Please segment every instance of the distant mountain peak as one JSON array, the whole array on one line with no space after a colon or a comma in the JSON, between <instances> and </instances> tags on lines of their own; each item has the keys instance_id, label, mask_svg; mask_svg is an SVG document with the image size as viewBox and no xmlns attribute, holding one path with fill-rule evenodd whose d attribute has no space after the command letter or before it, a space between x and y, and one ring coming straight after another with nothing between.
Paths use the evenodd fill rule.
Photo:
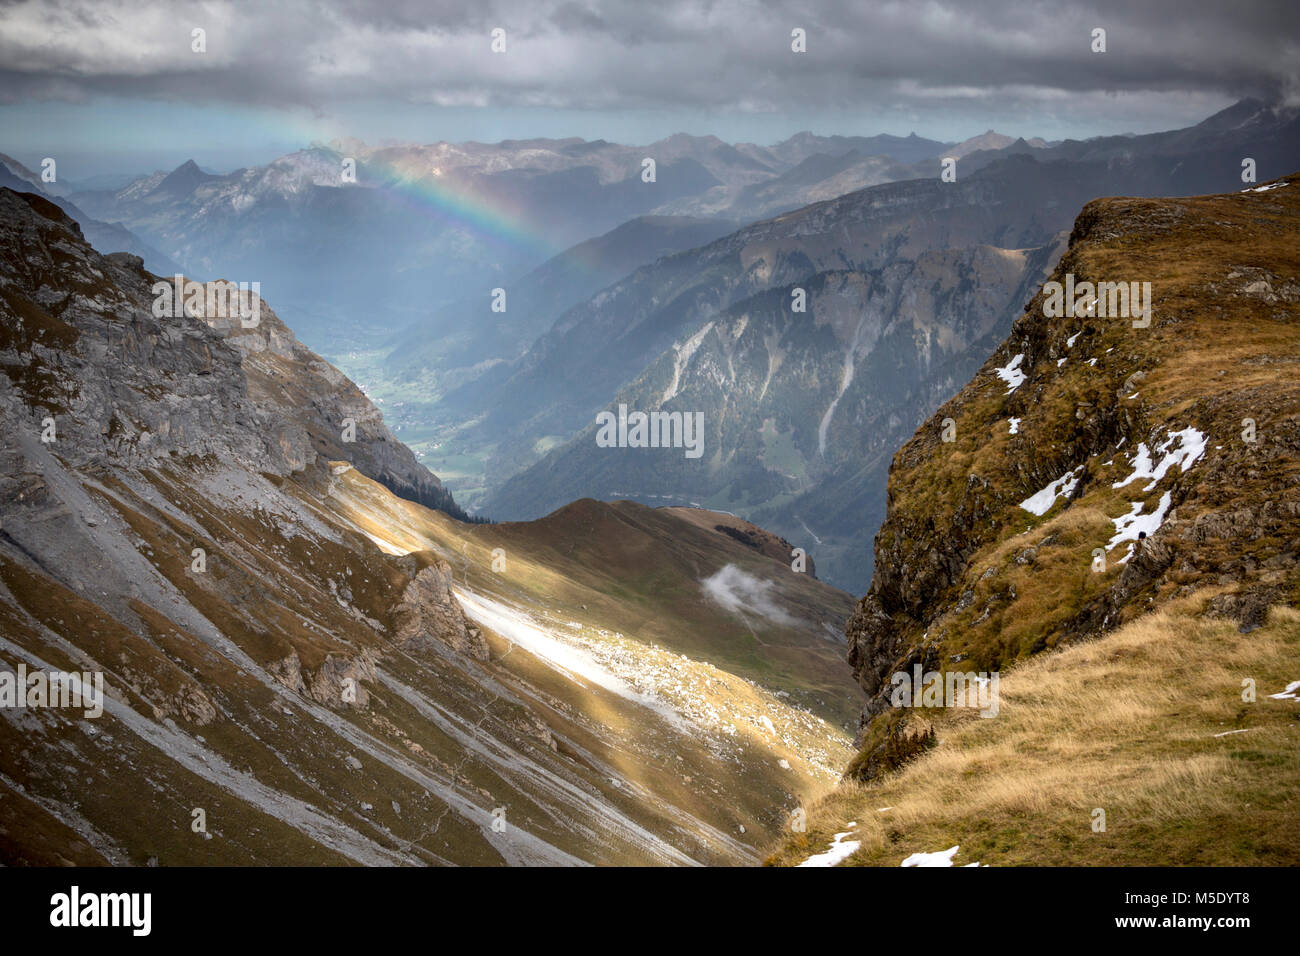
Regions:
<instances>
[{"instance_id":1,"label":"distant mountain peak","mask_svg":"<svg viewBox=\"0 0 1300 956\"><path fill-rule=\"evenodd\" d=\"M1196 128L1224 131L1243 128L1260 119L1266 121L1295 114L1294 107L1287 107L1281 100L1267 101L1253 97L1246 97L1203 120Z\"/></svg>"},{"instance_id":2,"label":"distant mountain peak","mask_svg":"<svg viewBox=\"0 0 1300 956\"><path fill-rule=\"evenodd\" d=\"M165 177L155 188L154 192L164 192L176 195L186 195L205 182L219 177L203 172L194 160L190 159L179 166Z\"/></svg>"},{"instance_id":3,"label":"distant mountain peak","mask_svg":"<svg viewBox=\"0 0 1300 956\"><path fill-rule=\"evenodd\" d=\"M993 150L1004 149L1012 145L1017 141L1012 137L989 129L984 133L961 142L947 151L947 155L958 158L983 150Z\"/></svg>"},{"instance_id":4,"label":"distant mountain peak","mask_svg":"<svg viewBox=\"0 0 1300 956\"><path fill-rule=\"evenodd\" d=\"M38 175L23 164L7 154L0 153L0 165L8 169L11 174L40 188L40 180Z\"/></svg>"}]
</instances>

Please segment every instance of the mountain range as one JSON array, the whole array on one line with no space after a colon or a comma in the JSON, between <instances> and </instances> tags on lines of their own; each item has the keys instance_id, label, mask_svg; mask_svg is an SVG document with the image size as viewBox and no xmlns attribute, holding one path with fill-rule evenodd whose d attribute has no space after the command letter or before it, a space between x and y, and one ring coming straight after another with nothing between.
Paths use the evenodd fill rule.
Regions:
<instances>
[{"instance_id":1,"label":"mountain range","mask_svg":"<svg viewBox=\"0 0 1300 956\"><path fill-rule=\"evenodd\" d=\"M463 319L456 308L470 285L487 291L538 266L548 257L645 214L740 218L752 210L803 205L799 197L811 184L798 177L787 187L772 187L760 202L744 190L789 173L810 157L868 153L898 165L939 153L945 144L914 137L821 137L803 133L774 147L727 144L716 138L680 134L640 147L571 138L371 147L356 141L314 146L271 163L218 176L202 172L192 160L169 172L162 170L119 189L77 192L70 196L93 216L121 222L166 250L192 275L259 279L301 335L352 327L357 310L371 314L370 329L390 332L417 321L443 332ZM655 161L653 180L644 181L646 159Z\"/></svg>"},{"instance_id":2,"label":"mountain range","mask_svg":"<svg viewBox=\"0 0 1300 956\"><path fill-rule=\"evenodd\" d=\"M871 538L883 517L885 475L891 451L980 365L1059 253L1075 210L1096 196L1195 193L1230 187L1247 155L1266 171L1285 171L1298 145L1295 110L1245 100L1194 127L1162 133L1046 143L988 132L958 144L908 137L822 137L802 133L770 148L678 134L645 147L567 139L370 148L354 142L310 149L261 167L218 176L189 163L113 191L71 194L91 214L119 220L201 275L257 279L293 328L352 376L385 413L396 434L450 483L470 512L498 520L537 518L579 497L701 504L756 520L821 558L822 575L852 592L865 590L872 571ZM621 404L644 411L713 409L704 459L594 446L595 415ZM943 157L957 159L955 183L940 179ZM656 182L642 182L640 161L656 158ZM342 161L356 159L356 183L341 181Z\"/></svg>"},{"instance_id":3,"label":"mountain range","mask_svg":"<svg viewBox=\"0 0 1300 956\"><path fill-rule=\"evenodd\" d=\"M158 274L174 274L182 271L180 266L172 259L147 243L120 223L99 221L89 216L66 197L57 183L47 183L37 174L11 157L0 153L0 186L19 191L34 191L49 199L77 221L94 247L105 252L125 252L139 256Z\"/></svg>"},{"instance_id":4,"label":"mountain range","mask_svg":"<svg viewBox=\"0 0 1300 956\"><path fill-rule=\"evenodd\" d=\"M484 467L487 493L475 506L497 518L540 515L577 495L646 498L667 474L672 486L653 492L744 515L821 554L828 579L849 590L864 590L871 574L870 540L883 515L887 459L922 419L981 365L1056 260L1077 208L1099 195L1209 192L1241 182L1241 155L1275 171L1300 153L1300 128L1295 111L1246 101L1186 131L1065 143L1042 150L1020 145L968 154L976 170L947 183L935 176L867 188L743 228L702 248L668 256L635 272L567 312L512 366L497 367L483 386L464 386L444 399L446 419L470 423L455 434L457 445L492 449ZM693 462L663 450L598 449L592 440L596 413L622 403L641 409L709 410L709 454ZM801 289L805 313L791 311Z\"/></svg>"}]
</instances>

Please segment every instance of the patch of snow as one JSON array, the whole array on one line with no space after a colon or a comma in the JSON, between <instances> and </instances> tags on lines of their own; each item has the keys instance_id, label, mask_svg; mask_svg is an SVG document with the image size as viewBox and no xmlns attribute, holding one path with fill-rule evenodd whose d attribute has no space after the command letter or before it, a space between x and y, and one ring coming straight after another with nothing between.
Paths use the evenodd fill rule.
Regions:
<instances>
[{"instance_id":1,"label":"patch of snow","mask_svg":"<svg viewBox=\"0 0 1300 956\"><path fill-rule=\"evenodd\" d=\"M1006 394L1011 394L1022 384L1026 381L1026 377L1019 367L1024 358L1024 353L1019 353L1005 366L994 370L997 377L1001 379L1009 386Z\"/></svg>"},{"instance_id":2,"label":"patch of snow","mask_svg":"<svg viewBox=\"0 0 1300 956\"><path fill-rule=\"evenodd\" d=\"M1019 418L1013 417L1009 419L1009 433L1013 435L1018 433L1020 424L1022 420Z\"/></svg>"},{"instance_id":3,"label":"patch of snow","mask_svg":"<svg viewBox=\"0 0 1300 956\"><path fill-rule=\"evenodd\" d=\"M1020 503L1021 508L1037 516L1042 516L1050 509L1058 497L1068 497L1077 485L1079 476L1083 469L1082 465L1073 469Z\"/></svg>"},{"instance_id":4,"label":"patch of snow","mask_svg":"<svg viewBox=\"0 0 1300 956\"><path fill-rule=\"evenodd\" d=\"M1287 686L1282 693L1270 695L1270 699L1283 699L1300 700L1300 681L1294 681Z\"/></svg>"},{"instance_id":5,"label":"patch of snow","mask_svg":"<svg viewBox=\"0 0 1300 956\"><path fill-rule=\"evenodd\" d=\"M1120 482L1113 484L1113 488L1121 488L1141 478L1152 479L1142 490L1151 491L1168 471L1176 465L1180 465L1182 473L1188 471L1193 464L1203 456L1206 446L1206 436L1193 426L1176 432L1168 432L1168 438L1156 447L1156 452L1162 456L1158 463L1154 463L1151 454L1143 442L1139 444L1133 463L1134 472Z\"/></svg>"},{"instance_id":6,"label":"patch of snow","mask_svg":"<svg viewBox=\"0 0 1300 956\"><path fill-rule=\"evenodd\" d=\"M902 861L900 867L953 867L953 858L959 850L960 846L953 846L947 850L928 853L914 853ZM979 867L979 862L965 865L969 867Z\"/></svg>"},{"instance_id":7,"label":"patch of snow","mask_svg":"<svg viewBox=\"0 0 1300 956\"><path fill-rule=\"evenodd\" d=\"M1074 334L1067 339L1067 348L1072 348L1075 342L1079 337L1082 333L1082 330Z\"/></svg>"},{"instance_id":8,"label":"patch of snow","mask_svg":"<svg viewBox=\"0 0 1300 956\"><path fill-rule=\"evenodd\" d=\"M1116 533L1107 544L1107 552L1120 543L1127 541L1136 542L1139 538L1139 534L1144 532L1149 539L1160 528L1171 505L1171 493L1166 491L1162 496L1155 510L1146 516L1142 514L1143 502L1133 503L1131 513L1112 519L1116 527ZM1133 553L1133 547L1131 546L1120 563L1126 563Z\"/></svg>"},{"instance_id":9,"label":"patch of snow","mask_svg":"<svg viewBox=\"0 0 1300 956\"><path fill-rule=\"evenodd\" d=\"M1279 182L1256 187L1244 189L1240 192L1262 192L1284 187L1289 184L1285 182Z\"/></svg>"},{"instance_id":10,"label":"patch of snow","mask_svg":"<svg viewBox=\"0 0 1300 956\"><path fill-rule=\"evenodd\" d=\"M1252 728L1240 729L1214 734L1213 737L1218 738L1247 732Z\"/></svg>"},{"instance_id":11,"label":"patch of snow","mask_svg":"<svg viewBox=\"0 0 1300 956\"><path fill-rule=\"evenodd\" d=\"M861 846L860 841L844 841L844 838L851 835L851 830L836 834L827 851L813 856L798 865L800 867L829 867L834 866L851 856Z\"/></svg>"},{"instance_id":12,"label":"patch of snow","mask_svg":"<svg viewBox=\"0 0 1300 956\"><path fill-rule=\"evenodd\" d=\"M1065 356L1057 360L1057 364L1058 368L1064 364L1068 360Z\"/></svg>"}]
</instances>

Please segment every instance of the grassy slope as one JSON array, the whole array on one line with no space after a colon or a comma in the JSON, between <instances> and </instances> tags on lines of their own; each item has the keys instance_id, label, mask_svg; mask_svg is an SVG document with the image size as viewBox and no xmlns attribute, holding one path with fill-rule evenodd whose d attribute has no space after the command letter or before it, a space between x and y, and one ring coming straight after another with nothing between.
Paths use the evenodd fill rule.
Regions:
<instances>
[{"instance_id":1,"label":"grassy slope","mask_svg":"<svg viewBox=\"0 0 1300 956\"><path fill-rule=\"evenodd\" d=\"M1125 457L1137 443L1192 424L1210 436L1206 455L1185 478L1173 475L1174 503L1182 520L1293 494L1300 468L1295 454L1273 442L1291 437L1300 405L1300 346L1294 305L1246 293L1254 270L1267 270L1278 289L1300 277L1300 244L1296 244L1300 183L1265 194L1176 200L1104 200L1103 214L1145 226L1100 237L1072 249L1062 264L1079 278L1152 279L1155 317L1151 329L1133 329L1123 319L1042 319L1037 298L998 354L963 392L927 422L897 456L890 478L891 515L880 535L884 545L928 540L923 529L961 524L971 475L986 482L987 519L971 527L963 571L943 592L925 596L927 607L940 613L906 625L915 641L923 630L945 635L942 652L970 654L977 669L987 669L1079 634L1079 615L1116 585L1124 546L1111 552L1105 574L1090 573L1090 554L1114 535L1113 519L1140 498L1149 514L1172 482L1168 478L1147 493L1145 480L1114 489L1133 469ZM1209 580L1234 557L1242 542L1230 538L1197 541L1194 556L1147 595L1156 602ZM1023 334L1042 334L1050 348L1013 396L990 371L1020 351ZM1061 499L1040 519L1021 509L1019 502L1082 462L1081 491L1068 505ZM1265 534L1253 542L1257 560L1264 563L1288 543ZM1256 419L1261 438L1254 446L1241 441L1242 419ZM957 440L949 446L939 442L941 420L955 420ZM1287 575L1288 597L1300 600L1300 575ZM1131 601L1120 612L1124 621L1142 613L1142 605ZM968 589L974 596L967 609L957 610L957 598ZM1014 559L1031 546L1037 551L1030 565ZM1135 371L1147 375L1139 385L1122 388ZM1011 416L1022 418L1017 435L1008 433ZM1063 340L1082 333L1068 350Z\"/></svg>"},{"instance_id":2,"label":"grassy slope","mask_svg":"<svg viewBox=\"0 0 1300 956\"><path fill-rule=\"evenodd\" d=\"M447 555L457 570L457 580L515 603L536 608L562 610L565 619L634 636L640 642L708 661L739 676L790 694L793 699L836 726L851 727L862 699L843 663L841 645L825 639L840 628L851 607L850 597L720 533L676 516L673 509L652 509L630 502L578 501L538 521L470 526L392 498L354 471L342 476L351 500L345 515L362 529L387 539L400 550L433 548ZM699 582L729 562L775 584L773 593L801 622L797 628L777 627L756 616L741 620L703 599ZM506 554L506 573L492 573L493 551L500 547Z\"/></svg>"},{"instance_id":3,"label":"grassy slope","mask_svg":"<svg viewBox=\"0 0 1300 956\"><path fill-rule=\"evenodd\" d=\"M848 783L812 808L807 833L790 835L768 860L775 865L792 865L825 848L851 821L861 846L849 864L896 866L908 855L961 845L954 864L1019 865L1297 865L1300 855L1300 701L1269 698L1300 677L1300 611L1275 607L1267 624L1244 638L1232 623L1199 616L1199 597L1144 616L1108 637L1029 660L1002 676L999 716L985 720L969 709L936 712L937 745L896 773L869 784ZM1243 679L1256 682L1257 701L1243 702ZM1094 809L1105 810L1106 832L1092 831Z\"/></svg>"},{"instance_id":4,"label":"grassy slope","mask_svg":"<svg viewBox=\"0 0 1300 956\"><path fill-rule=\"evenodd\" d=\"M848 732L733 672L640 639L644 629L614 636L599 615L621 604L569 603L601 596L511 549L513 584L471 569L457 581L518 605L555 630L583 617L582 640L604 643L665 683L663 697L676 706L702 700L735 728L731 732L663 721L638 704L567 676L489 631L490 660L477 664L447 650L394 646L390 637L392 607L408 580L391 559L346 526L363 512L385 538L438 528L450 557L480 530L397 498L353 470L329 493L288 480L280 488L307 510L294 522L280 521L274 495L264 499L271 509L242 510L174 475L154 475L151 503L133 486L108 478L98 497L130 527L135 546L188 601L261 668L273 669L293 654L309 680L320 679L331 663L374 662L376 676L355 670L367 699L360 707L339 706L336 688L322 690L331 719L302 694L277 695L179 622L136 600L130 620L14 562L0 560L0 632L26 654L68 670L84 658L104 662L110 694L149 721L173 720L214 765L223 762L276 793L300 800L408 861L494 864L512 858L482 836L492 808L505 805L514 824L580 858L607 864L660 862L627 827L627 820L704 863L744 863L777 832L792 805L825 791L851 752ZM347 858L265 811L265 805L189 769L110 713L91 726L74 715L46 709L19 723L0 720L0 857L9 862L62 861L182 864L338 864ZM187 551L196 541L209 549L209 573L190 574ZM189 813L196 806L207 810L211 841L189 831ZM449 805L429 781L447 782L476 809ZM156 506L161 499L179 505L185 524ZM814 666L790 679L814 679L823 658L813 655ZM345 583L351 594L345 606L329 585ZM489 760L469 739L508 756ZM317 533L319 526L343 530L341 539ZM715 533L722 549L744 547ZM627 569L610 567L607 580L617 580Z\"/></svg>"}]
</instances>

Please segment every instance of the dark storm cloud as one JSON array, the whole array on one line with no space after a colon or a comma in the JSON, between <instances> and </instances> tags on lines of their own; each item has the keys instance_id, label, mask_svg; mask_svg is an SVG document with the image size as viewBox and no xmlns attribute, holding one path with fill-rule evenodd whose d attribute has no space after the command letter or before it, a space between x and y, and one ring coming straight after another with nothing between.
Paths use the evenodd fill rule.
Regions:
<instances>
[{"instance_id":1,"label":"dark storm cloud","mask_svg":"<svg viewBox=\"0 0 1300 956\"><path fill-rule=\"evenodd\" d=\"M0 3L0 96L9 102L106 94L203 102L329 108L344 101L377 97L445 105L621 109L640 108L786 112L809 106L850 109L868 102L903 109L995 102L1049 110L1067 96L1073 108L1104 109L1107 97L1175 94L1298 96L1300 6L1292 2L1218 2L1171 0L1071 3L983 2L809 3L726 0L416 2L412 0L326 0L322 2L159 4L132 0ZM496 26L507 30L507 53L491 54L489 32ZM790 31L806 29L808 53L791 53ZM207 30L207 53L190 51L190 30ZM1107 30L1107 53L1091 52L1091 30Z\"/></svg>"}]
</instances>

